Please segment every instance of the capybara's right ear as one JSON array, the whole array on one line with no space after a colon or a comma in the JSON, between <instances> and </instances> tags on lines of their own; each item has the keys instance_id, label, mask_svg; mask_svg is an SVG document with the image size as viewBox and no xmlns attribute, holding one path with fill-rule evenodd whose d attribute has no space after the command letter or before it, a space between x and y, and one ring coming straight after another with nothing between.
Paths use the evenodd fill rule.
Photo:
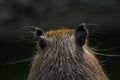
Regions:
<instances>
[{"instance_id":1,"label":"capybara's right ear","mask_svg":"<svg viewBox=\"0 0 120 80\"><path fill-rule=\"evenodd\" d=\"M82 47L85 43L87 35L87 31L85 27L85 24L80 24L76 29L74 33L75 39L76 41L79 45L80 46Z\"/></svg>"},{"instance_id":2,"label":"capybara's right ear","mask_svg":"<svg viewBox=\"0 0 120 80\"><path fill-rule=\"evenodd\" d=\"M46 35L45 35L43 30L38 28L36 31L37 42L38 41L39 42L39 46L44 50L44 49L46 46Z\"/></svg>"}]
</instances>

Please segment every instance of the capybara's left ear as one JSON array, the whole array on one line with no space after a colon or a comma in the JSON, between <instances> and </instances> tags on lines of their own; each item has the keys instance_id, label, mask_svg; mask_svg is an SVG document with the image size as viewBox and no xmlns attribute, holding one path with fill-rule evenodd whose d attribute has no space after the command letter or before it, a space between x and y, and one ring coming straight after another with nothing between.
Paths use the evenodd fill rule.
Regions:
<instances>
[{"instance_id":1,"label":"capybara's left ear","mask_svg":"<svg viewBox=\"0 0 120 80\"><path fill-rule=\"evenodd\" d=\"M87 31L85 27L85 24L80 24L75 30L74 34L76 42L82 47L85 43L87 35Z\"/></svg>"},{"instance_id":2,"label":"capybara's left ear","mask_svg":"<svg viewBox=\"0 0 120 80\"><path fill-rule=\"evenodd\" d=\"M46 35L45 35L43 30L38 28L36 31L37 42L38 41L39 42L39 46L44 50L44 49L46 46Z\"/></svg>"}]
</instances>

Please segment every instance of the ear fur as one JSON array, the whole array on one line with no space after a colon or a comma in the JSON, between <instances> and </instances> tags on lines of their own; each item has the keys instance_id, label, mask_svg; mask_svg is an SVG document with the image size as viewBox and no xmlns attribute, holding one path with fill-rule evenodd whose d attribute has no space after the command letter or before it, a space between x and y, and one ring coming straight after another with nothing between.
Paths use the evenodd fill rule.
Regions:
<instances>
[{"instance_id":1,"label":"ear fur","mask_svg":"<svg viewBox=\"0 0 120 80\"><path fill-rule=\"evenodd\" d=\"M36 34L37 39L39 43L39 45L44 51L44 49L46 46L46 37L43 30L41 29L37 29Z\"/></svg>"},{"instance_id":2,"label":"ear fur","mask_svg":"<svg viewBox=\"0 0 120 80\"><path fill-rule=\"evenodd\" d=\"M81 24L76 28L75 32L74 36L75 34L75 39L78 44L82 47L85 43L87 35L87 31L85 27L85 24Z\"/></svg>"}]
</instances>

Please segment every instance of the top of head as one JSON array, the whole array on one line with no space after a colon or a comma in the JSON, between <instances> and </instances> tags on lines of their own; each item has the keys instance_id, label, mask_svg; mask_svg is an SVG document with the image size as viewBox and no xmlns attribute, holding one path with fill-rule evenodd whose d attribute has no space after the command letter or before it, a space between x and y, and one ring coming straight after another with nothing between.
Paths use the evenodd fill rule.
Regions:
<instances>
[{"instance_id":1,"label":"top of head","mask_svg":"<svg viewBox=\"0 0 120 80\"><path fill-rule=\"evenodd\" d=\"M78 45L82 47L85 43L87 34L87 32L85 26L86 25L82 25L78 26L75 30L73 29L67 29L63 28L56 30L52 30L44 33L44 31L40 29L39 30L38 28L36 33L39 43L39 44L41 48L45 48L45 47L47 43L54 44L58 44L59 45L63 43L63 44L75 41L76 42L78 43L76 44L80 44Z\"/></svg>"},{"instance_id":2,"label":"top of head","mask_svg":"<svg viewBox=\"0 0 120 80\"><path fill-rule=\"evenodd\" d=\"M53 30L49 31L45 33L48 37L51 37L57 35L55 36L59 36L65 34L72 35L72 34L74 31L74 29L69 29L61 28L63 29Z\"/></svg>"}]
</instances>

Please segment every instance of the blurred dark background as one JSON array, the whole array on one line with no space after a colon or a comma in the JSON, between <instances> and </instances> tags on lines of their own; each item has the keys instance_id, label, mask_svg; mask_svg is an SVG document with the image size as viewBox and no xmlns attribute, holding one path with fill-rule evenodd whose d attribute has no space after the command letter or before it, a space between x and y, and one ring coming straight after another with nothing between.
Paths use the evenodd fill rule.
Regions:
<instances>
[{"instance_id":1,"label":"blurred dark background","mask_svg":"<svg viewBox=\"0 0 120 80\"><path fill-rule=\"evenodd\" d=\"M28 40L24 40L22 35L24 31L20 31L19 29L20 29L27 26L37 26L42 28L46 31L52 29L57 28L62 25L67 27L68 28L75 28L78 24L83 23L93 23L99 25L99 29L98 27L96 30L94 26L90 31L89 44L90 46L99 49L97 50L102 49L101 51L97 51L104 54L108 54L115 55L115 54L120 55L120 44L120 0L0 0L0 80L26 80L27 76L29 72L31 61L21 62L23 63L9 64L6 63L16 62L30 58L34 55L35 48L35 44ZM98 55L97 57L99 58L102 65L107 75L109 76L110 80L120 80L120 57L110 57L102 56ZM96 31L93 34L92 31ZM108 49L110 50L102 50L104 49Z\"/></svg>"}]
</instances>

